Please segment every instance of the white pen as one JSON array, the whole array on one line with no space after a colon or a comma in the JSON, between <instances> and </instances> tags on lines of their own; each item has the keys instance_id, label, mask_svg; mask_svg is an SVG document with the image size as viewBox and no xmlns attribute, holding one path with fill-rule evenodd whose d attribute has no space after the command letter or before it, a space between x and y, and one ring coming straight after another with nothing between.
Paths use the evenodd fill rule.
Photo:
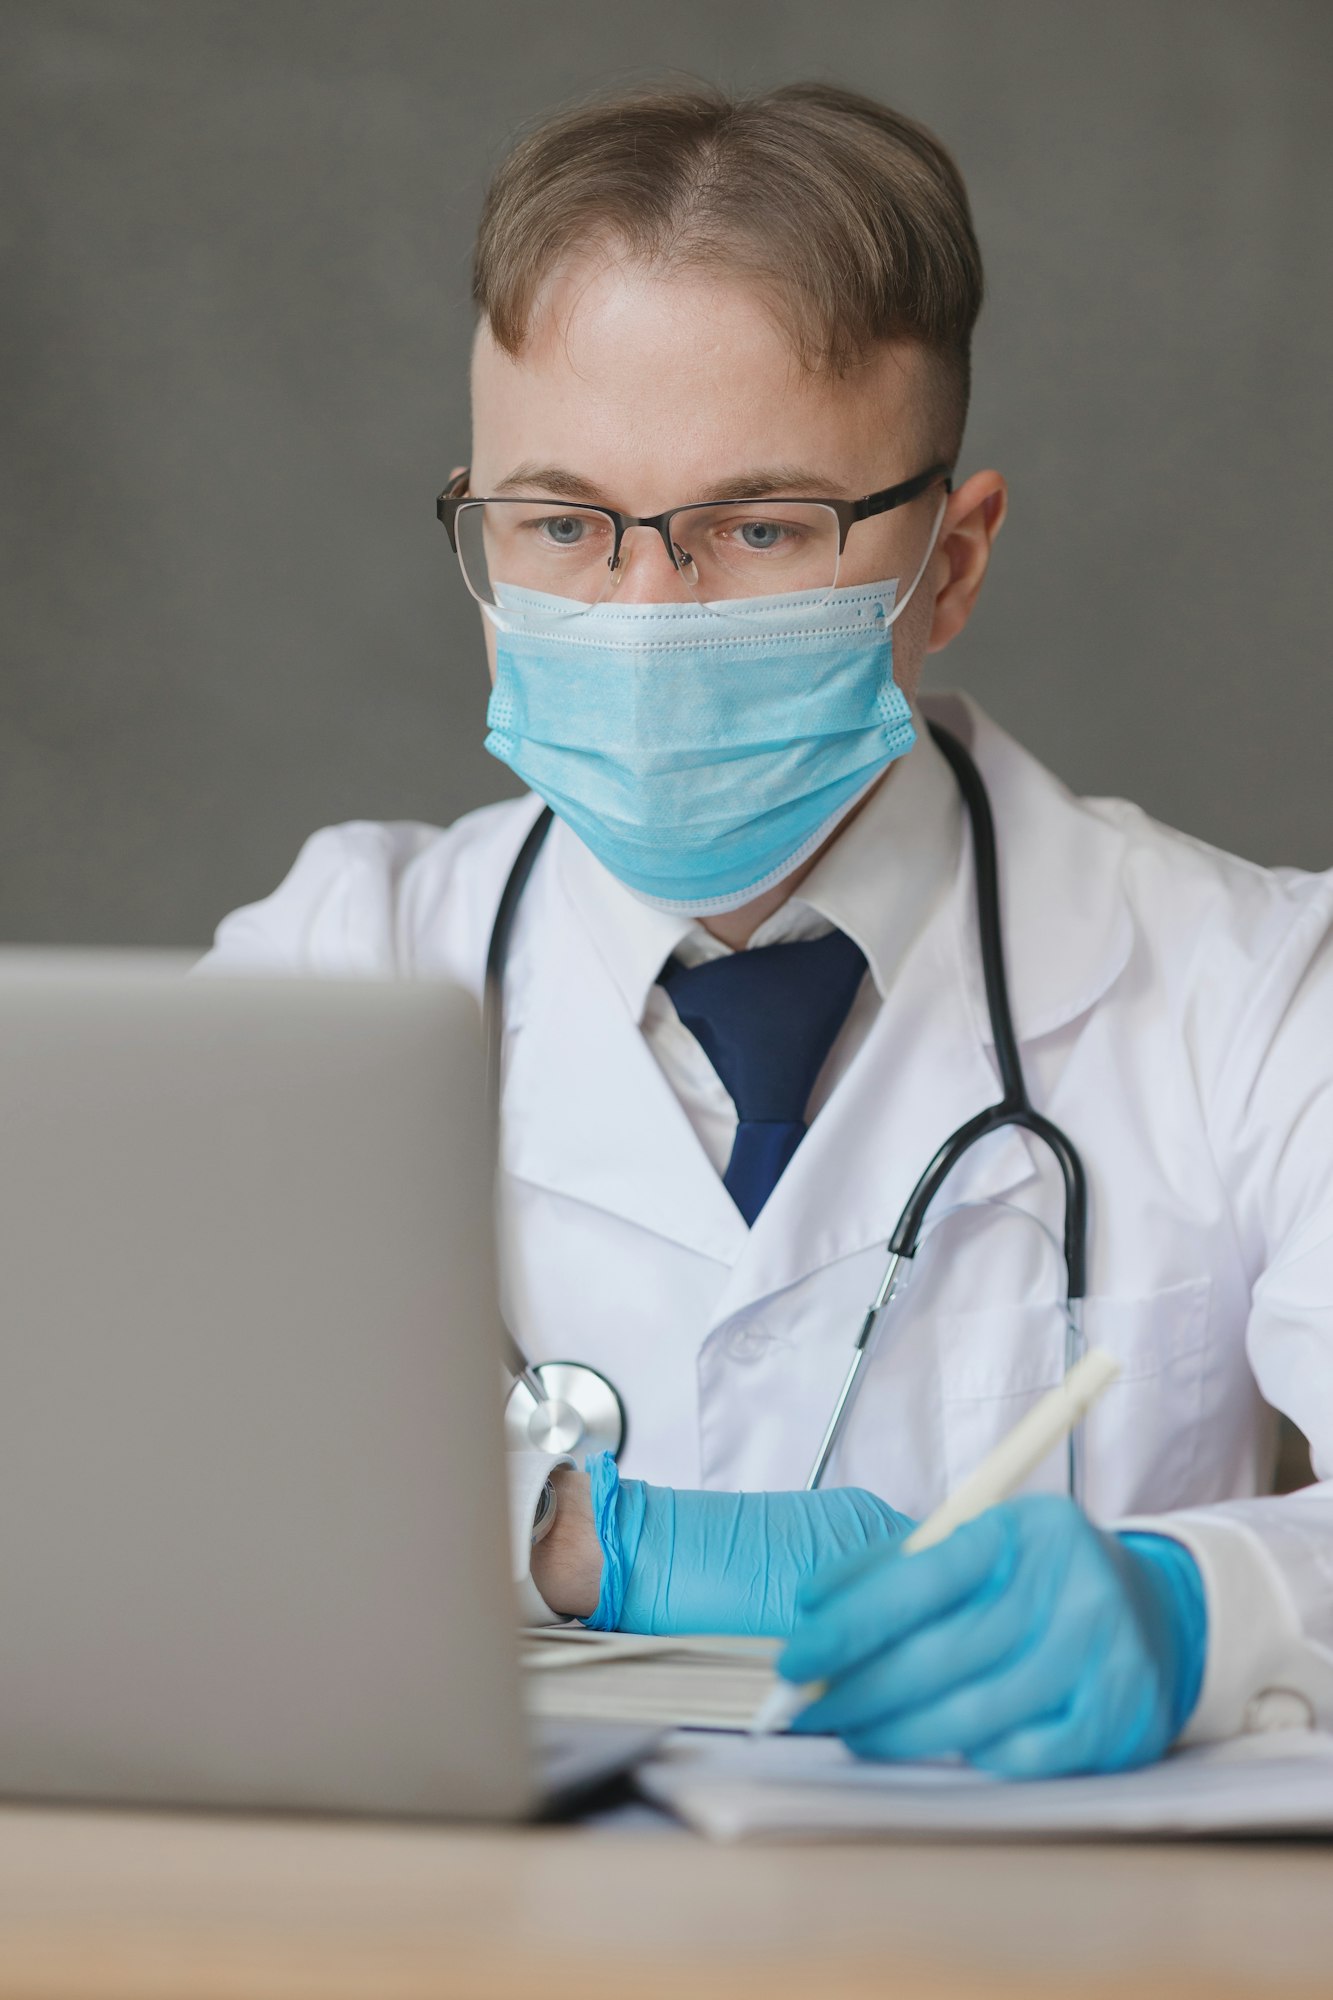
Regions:
<instances>
[{"instance_id":1,"label":"white pen","mask_svg":"<svg viewBox=\"0 0 1333 2000\"><path fill-rule=\"evenodd\" d=\"M1014 1494L1038 1463L1069 1433L1119 1372L1119 1363L1104 1350L1092 1349L1014 1427L950 1496L907 1537L900 1550L906 1556L928 1549L947 1538L955 1529ZM766 1734L785 1728L800 1711L824 1692L823 1682L800 1684L779 1681L762 1703L748 1728L751 1734Z\"/></svg>"}]
</instances>

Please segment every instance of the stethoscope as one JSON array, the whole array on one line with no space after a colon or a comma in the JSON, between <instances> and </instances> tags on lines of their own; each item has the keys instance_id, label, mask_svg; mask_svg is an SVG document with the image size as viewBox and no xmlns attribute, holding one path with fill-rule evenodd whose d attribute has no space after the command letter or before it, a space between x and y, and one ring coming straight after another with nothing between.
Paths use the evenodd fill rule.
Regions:
<instances>
[{"instance_id":1,"label":"stethoscope","mask_svg":"<svg viewBox=\"0 0 1333 2000\"><path fill-rule=\"evenodd\" d=\"M885 1274L856 1334L852 1357L806 1483L806 1491L818 1488L848 1421L884 1317L902 1287L918 1249L931 1206L949 1175L975 1143L1007 1127L1021 1127L1048 1145L1060 1168L1064 1185L1063 1257L1065 1268L1066 1366L1076 1358L1077 1310L1086 1288L1087 1180L1079 1153L1060 1127L1034 1109L1029 1099L1011 1014L1003 953L995 830L986 786L970 754L952 733L930 721L930 733L954 772L971 824L981 959L990 1025L1002 1086L1002 1098L960 1126L939 1148L914 1187L888 1240ZM627 1434L627 1412L611 1381L589 1364L564 1361L531 1363L511 1334L506 1333L509 1364L515 1379L506 1408L506 1436L511 1444L530 1444L558 1453L622 1452ZM498 1122L503 976L516 909L553 818L548 806L533 824L514 862L499 903L487 954L484 994L492 1113ZM1068 1476L1073 1489L1074 1466L1072 1441Z\"/></svg>"}]
</instances>

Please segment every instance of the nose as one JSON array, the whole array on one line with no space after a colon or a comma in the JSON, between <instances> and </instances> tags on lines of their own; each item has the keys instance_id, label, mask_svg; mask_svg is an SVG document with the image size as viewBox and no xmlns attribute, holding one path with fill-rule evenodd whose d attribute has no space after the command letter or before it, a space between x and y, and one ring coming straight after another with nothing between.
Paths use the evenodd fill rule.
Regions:
<instances>
[{"instance_id":1,"label":"nose","mask_svg":"<svg viewBox=\"0 0 1333 2000\"><path fill-rule=\"evenodd\" d=\"M617 603L640 604L689 600L691 592L687 581L668 555L661 536L655 529L635 526L627 529L621 543L619 569L612 574L611 593Z\"/></svg>"}]
</instances>

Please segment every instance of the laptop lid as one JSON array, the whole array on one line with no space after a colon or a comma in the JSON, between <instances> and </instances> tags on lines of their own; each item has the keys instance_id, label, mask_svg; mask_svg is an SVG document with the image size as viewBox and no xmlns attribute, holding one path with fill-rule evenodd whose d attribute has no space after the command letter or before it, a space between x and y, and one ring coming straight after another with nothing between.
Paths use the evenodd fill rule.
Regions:
<instances>
[{"instance_id":1,"label":"laptop lid","mask_svg":"<svg viewBox=\"0 0 1333 2000\"><path fill-rule=\"evenodd\" d=\"M535 1793L520 1706L504 1515L498 1330L480 1026L472 999L444 983L180 977L180 963L140 954L0 954L0 1621L0 1793L47 1798L504 1817L528 1810Z\"/></svg>"}]
</instances>

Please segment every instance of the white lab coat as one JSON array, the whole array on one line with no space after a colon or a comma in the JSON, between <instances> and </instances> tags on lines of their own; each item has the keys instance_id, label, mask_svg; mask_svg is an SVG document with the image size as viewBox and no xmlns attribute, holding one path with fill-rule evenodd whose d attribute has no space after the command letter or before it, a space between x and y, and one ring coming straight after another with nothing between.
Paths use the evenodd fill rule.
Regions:
<instances>
[{"instance_id":1,"label":"white lab coat","mask_svg":"<svg viewBox=\"0 0 1333 2000\"><path fill-rule=\"evenodd\" d=\"M1297 1711L1333 1718L1333 875L1257 868L1162 827L1123 801L1077 800L967 699L939 695L921 706L968 742L987 782L997 825L1007 969L1031 1096L1080 1146L1092 1188L1085 1339L1115 1354L1123 1372L1086 1424L1081 1497L1100 1521L1148 1520L1186 1542L1202 1566L1209 1601L1210 1658L1191 1736L1225 1734ZM942 1138L999 1094L976 943L970 840L965 839L956 882L898 970L872 1028L755 1224L746 1229L590 941L562 880L561 849L575 836L555 825L519 909L506 982L501 1184L508 1314L530 1357L588 1360L615 1380L630 1412L624 1471L655 1481L723 1488L792 1488L804 1483L902 1203ZM929 1511L1063 1371L1060 1263L1047 1239L1009 1212L1022 1207L1060 1234L1061 1182L1045 1148L1012 1130L976 1146L940 1198L941 1220L887 1326L829 1480L868 1486L914 1517ZM450 975L477 993L502 882L538 804L530 798L472 813L451 828L355 823L316 833L273 896L224 920L209 966ZM1272 1406L1289 1412L1309 1438L1320 1484L1297 1497L1265 1498L1275 1450ZM1064 1457L1056 1453L1032 1484L1063 1491Z\"/></svg>"}]
</instances>

